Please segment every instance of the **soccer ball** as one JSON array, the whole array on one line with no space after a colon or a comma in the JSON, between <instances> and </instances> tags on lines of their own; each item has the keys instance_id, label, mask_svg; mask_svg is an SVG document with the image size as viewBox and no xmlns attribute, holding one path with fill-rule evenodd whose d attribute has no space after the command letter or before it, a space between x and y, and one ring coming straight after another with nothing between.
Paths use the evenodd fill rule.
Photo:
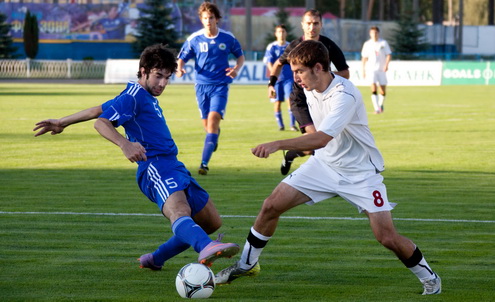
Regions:
<instances>
[{"instance_id":1,"label":"soccer ball","mask_svg":"<svg viewBox=\"0 0 495 302\"><path fill-rule=\"evenodd\" d=\"M211 296L215 288L215 280L214 275L210 268L202 264L198 263L190 263L181 268L177 275L176 280L176 287L177 291L182 298L207 298Z\"/></svg>"}]
</instances>

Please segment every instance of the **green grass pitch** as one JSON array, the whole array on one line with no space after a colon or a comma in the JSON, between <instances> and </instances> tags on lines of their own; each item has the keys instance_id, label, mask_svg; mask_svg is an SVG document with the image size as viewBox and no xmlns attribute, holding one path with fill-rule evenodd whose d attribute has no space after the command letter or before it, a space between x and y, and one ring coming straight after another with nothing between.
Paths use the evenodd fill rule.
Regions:
<instances>
[{"instance_id":1,"label":"green grass pitch","mask_svg":"<svg viewBox=\"0 0 495 302\"><path fill-rule=\"evenodd\" d=\"M361 88L369 114L370 127L384 156L387 170L383 173L390 200L399 203L393 213L398 231L415 241L422 250L430 264L442 276L443 292L439 296L421 297L421 283L392 254L376 242L364 217L342 199L335 198L313 206L301 206L285 214L261 258L262 271L258 277L238 280L229 286L217 287L210 301L493 301L495 278L495 86L444 86L440 87L388 87L385 114L373 115L367 86ZM125 85L52 84L0 83L0 287L0 301L182 301L175 289L175 275L182 266L196 260L197 254L189 250L166 263L160 272L139 269L137 259L140 255L152 251L171 235L169 223L159 215L157 208L141 194L134 180L136 167L125 159L119 148L99 136L90 122L72 125L62 135L33 138L32 127L41 119L61 117L108 100L120 92ZM179 147L179 156L202 186L208 190L223 217L225 240L243 244L262 202L282 178L279 171L281 151L264 160L254 157L249 150L258 143L297 136L293 131L278 131L264 86L246 86L232 85L218 150L210 163L210 173L205 177L197 175L204 137L195 101L193 86L170 85L159 99L168 124ZM212 268L216 272L234 261L221 259ZM297 159L294 168L305 160ZM285 105L283 116L287 120Z\"/></svg>"}]
</instances>

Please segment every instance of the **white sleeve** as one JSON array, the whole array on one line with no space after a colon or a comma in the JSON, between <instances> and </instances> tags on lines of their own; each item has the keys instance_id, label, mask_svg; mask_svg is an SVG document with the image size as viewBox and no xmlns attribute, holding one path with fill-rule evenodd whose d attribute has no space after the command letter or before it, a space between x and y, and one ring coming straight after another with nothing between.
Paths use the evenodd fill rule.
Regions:
<instances>
[{"instance_id":1,"label":"white sleeve","mask_svg":"<svg viewBox=\"0 0 495 302\"><path fill-rule=\"evenodd\" d=\"M330 112L326 115L321 124L319 125L318 130L323 132L333 137L338 136L351 121L356 113L357 103L358 100L353 95L344 91L342 86L342 90L334 93L331 100L331 108Z\"/></svg>"}]
</instances>

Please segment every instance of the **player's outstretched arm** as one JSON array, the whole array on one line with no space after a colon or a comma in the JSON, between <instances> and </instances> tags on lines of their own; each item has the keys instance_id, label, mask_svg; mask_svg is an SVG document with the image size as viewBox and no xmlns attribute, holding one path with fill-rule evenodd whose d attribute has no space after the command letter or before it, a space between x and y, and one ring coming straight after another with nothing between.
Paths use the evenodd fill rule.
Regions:
<instances>
[{"instance_id":1,"label":"player's outstretched arm","mask_svg":"<svg viewBox=\"0 0 495 302\"><path fill-rule=\"evenodd\" d=\"M279 150L294 150L299 151L314 150L319 149L326 146L333 138L333 137L319 130L318 132L305 135L290 139L280 140L258 145L254 148L250 149L255 156L262 158L268 158L270 154L275 152Z\"/></svg>"},{"instance_id":2,"label":"player's outstretched arm","mask_svg":"<svg viewBox=\"0 0 495 302\"><path fill-rule=\"evenodd\" d=\"M34 136L39 136L49 132L53 135L62 133L65 128L70 125L81 122L97 118L102 112L101 106L96 106L81 111L65 117L58 119L49 119L41 121L35 124L33 131L40 130Z\"/></svg>"},{"instance_id":3,"label":"player's outstretched arm","mask_svg":"<svg viewBox=\"0 0 495 302\"><path fill-rule=\"evenodd\" d=\"M60 120L61 119L48 119L39 122L35 124L35 128L32 130L35 131L42 129L33 135L36 136L34 137L39 136L51 131L51 135L55 135L60 133L63 132L63 131L65 127L61 125Z\"/></svg>"}]
</instances>

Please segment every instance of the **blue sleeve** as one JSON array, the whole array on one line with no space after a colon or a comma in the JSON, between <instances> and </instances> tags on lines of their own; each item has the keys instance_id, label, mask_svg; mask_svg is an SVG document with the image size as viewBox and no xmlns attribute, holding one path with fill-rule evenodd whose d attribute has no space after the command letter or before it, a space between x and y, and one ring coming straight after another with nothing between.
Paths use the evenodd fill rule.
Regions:
<instances>
[{"instance_id":1,"label":"blue sleeve","mask_svg":"<svg viewBox=\"0 0 495 302\"><path fill-rule=\"evenodd\" d=\"M240 44L236 38L235 37L232 45L231 52L236 58L243 56L243 52L242 48Z\"/></svg>"},{"instance_id":2,"label":"blue sleeve","mask_svg":"<svg viewBox=\"0 0 495 302\"><path fill-rule=\"evenodd\" d=\"M102 111L104 111L108 109L114 101L114 99L110 100L106 102L101 105L102 109Z\"/></svg>"},{"instance_id":3,"label":"blue sleeve","mask_svg":"<svg viewBox=\"0 0 495 302\"><path fill-rule=\"evenodd\" d=\"M192 45L191 40L186 40L186 41L182 47L180 52L178 56L178 58L183 60L185 62L194 57L195 57L195 51Z\"/></svg>"},{"instance_id":4,"label":"blue sleeve","mask_svg":"<svg viewBox=\"0 0 495 302\"><path fill-rule=\"evenodd\" d=\"M270 45L267 45L264 57L264 62L265 64L269 63L273 63L272 59L272 55L271 51L272 47L271 48L272 44L268 44Z\"/></svg>"},{"instance_id":5,"label":"blue sleeve","mask_svg":"<svg viewBox=\"0 0 495 302\"><path fill-rule=\"evenodd\" d=\"M115 127L121 126L126 122L133 118L136 114L136 102L134 97L128 94L123 94L112 100L111 100L103 104L102 107L103 112L99 117L105 118L109 120L114 123Z\"/></svg>"}]
</instances>

